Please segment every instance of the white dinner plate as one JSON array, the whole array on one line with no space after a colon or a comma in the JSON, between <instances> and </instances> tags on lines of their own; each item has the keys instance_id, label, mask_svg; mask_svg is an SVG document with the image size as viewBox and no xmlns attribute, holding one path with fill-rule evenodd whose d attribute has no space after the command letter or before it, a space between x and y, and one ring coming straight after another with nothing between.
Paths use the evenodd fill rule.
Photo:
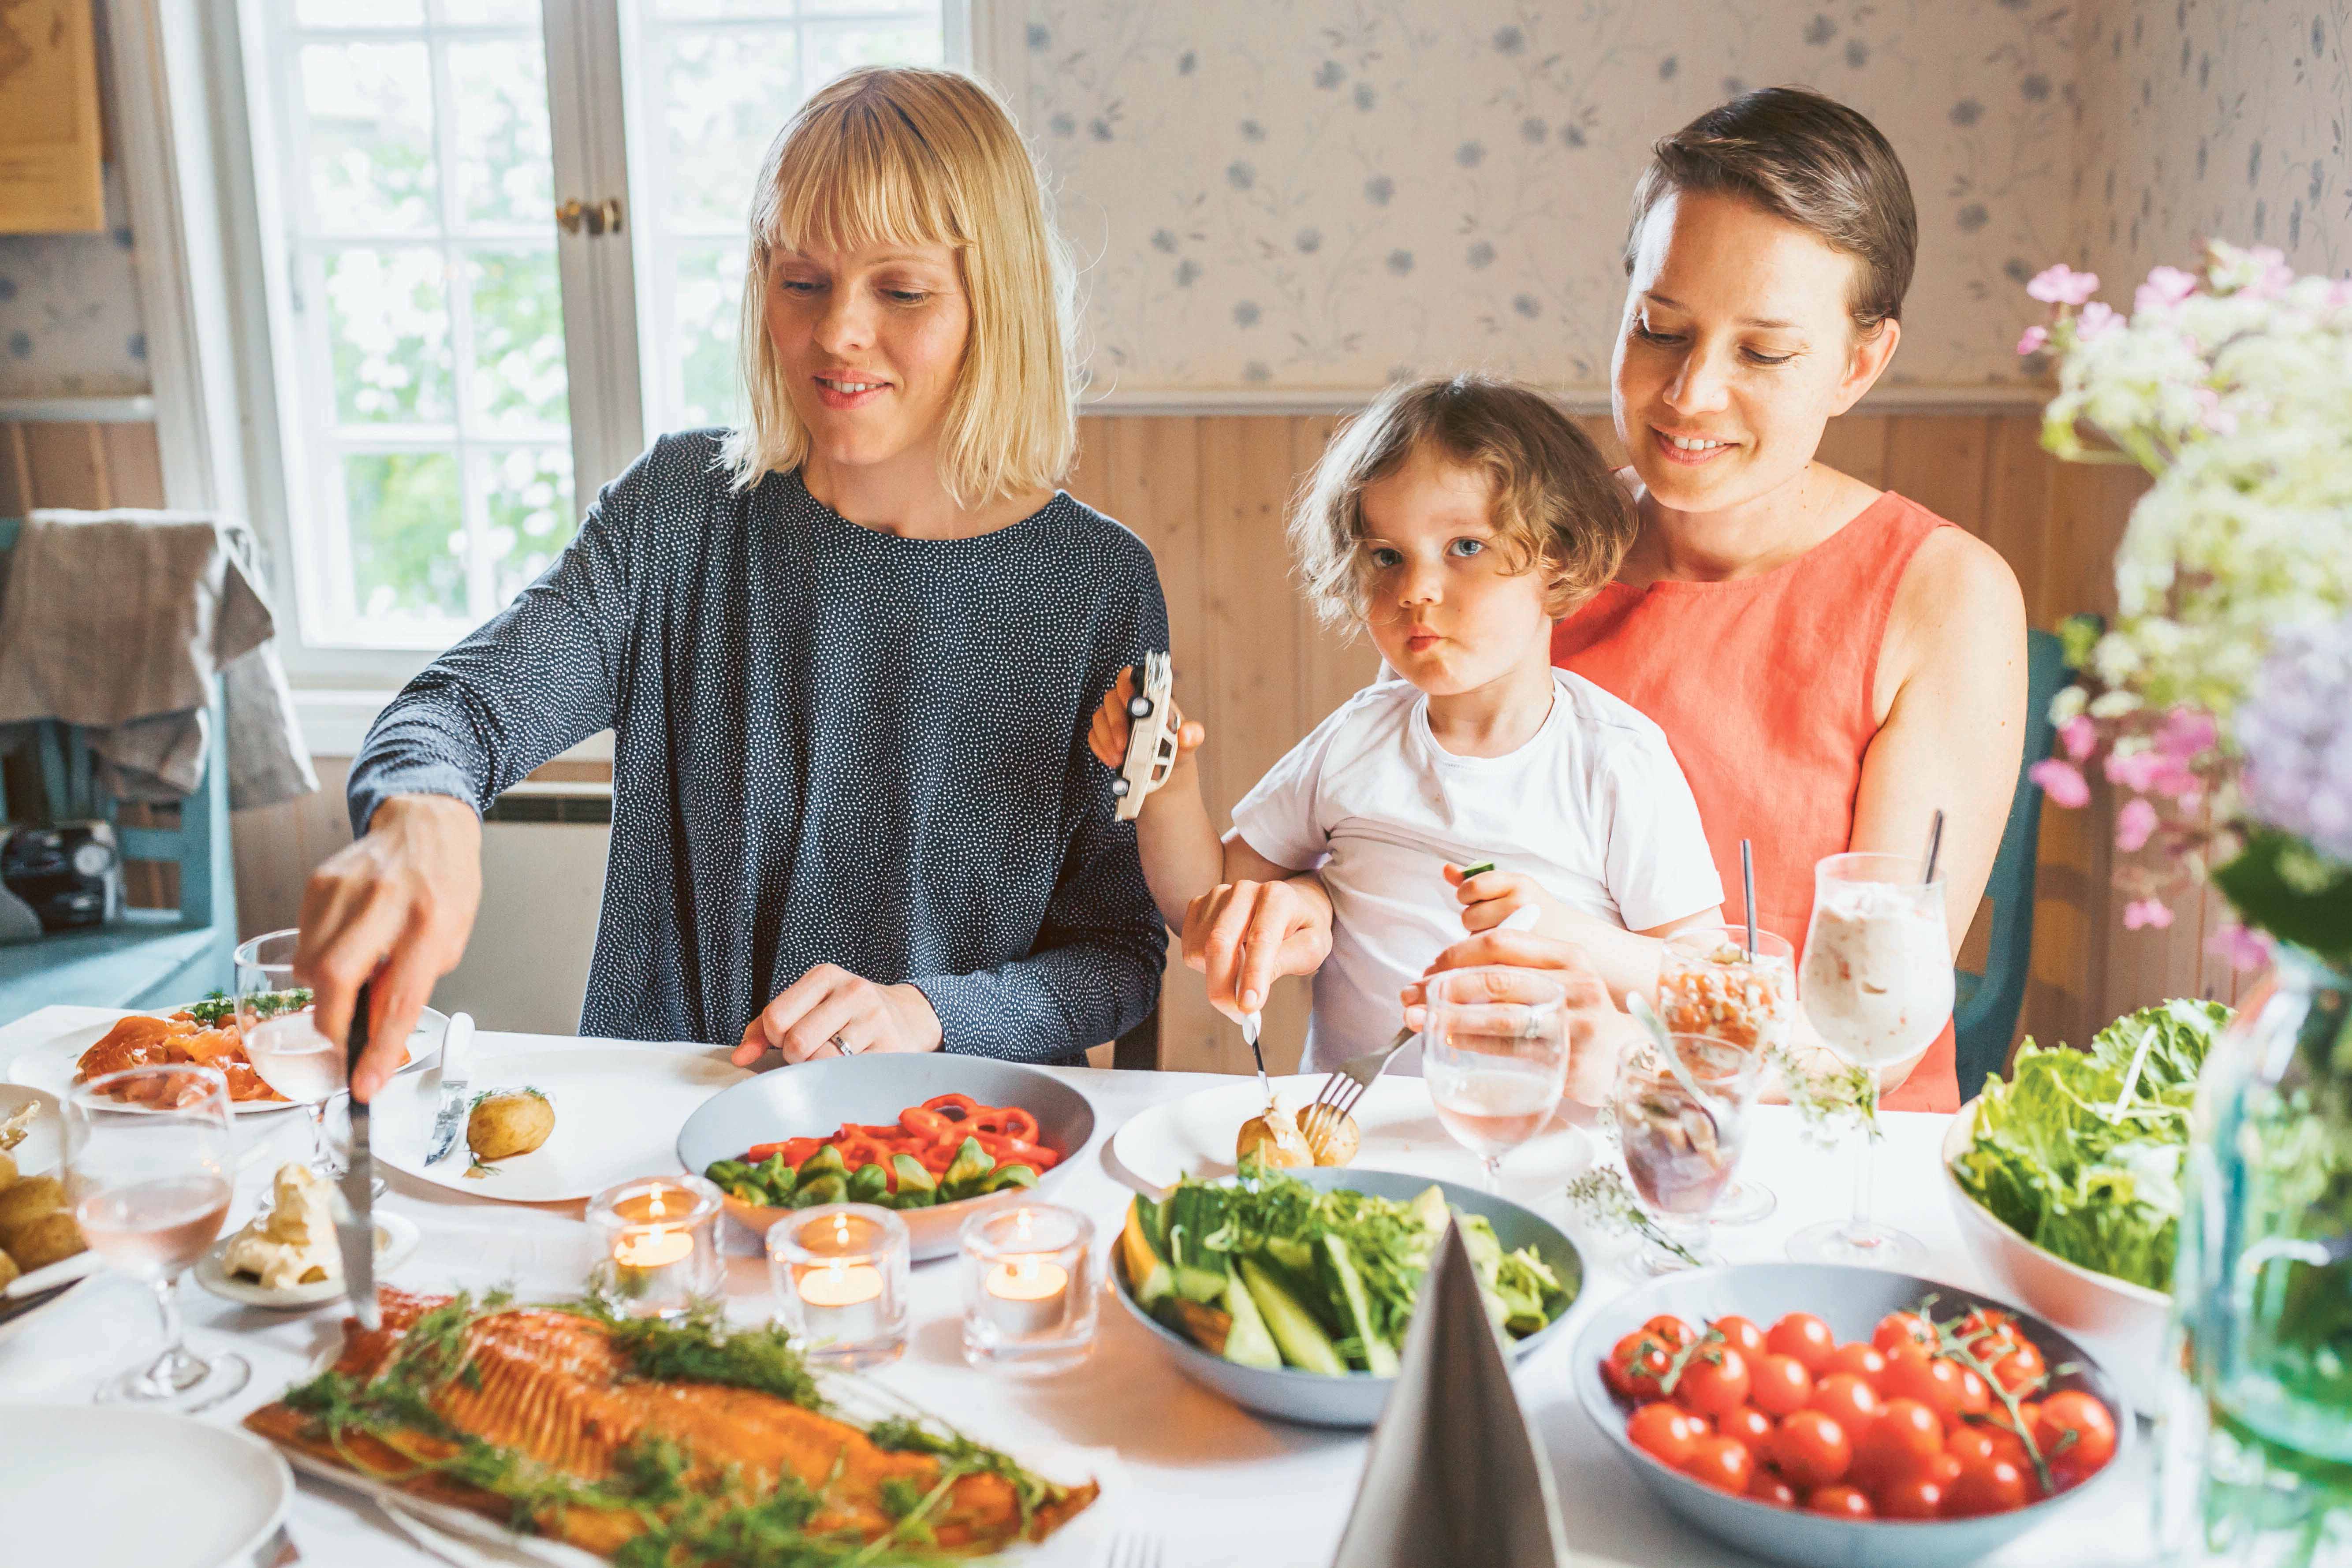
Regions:
<instances>
[{"instance_id":1,"label":"white dinner plate","mask_svg":"<svg viewBox=\"0 0 2352 1568\"><path fill-rule=\"evenodd\" d=\"M41 1109L29 1126L25 1140L9 1152L15 1162L19 1178L45 1174L61 1163L62 1126L61 1105L57 1096L46 1089L14 1084L0 1086L0 1121L5 1121L26 1103L37 1104Z\"/></svg>"},{"instance_id":2,"label":"white dinner plate","mask_svg":"<svg viewBox=\"0 0 2352 1568\"><path fill-rule=\"evenodd\" d=\"M246 1564L286 1517L293 1490L292 1474L272 1446L240 1429L115 1405L81 1405L14 1408L0 1425L0 1515L10 1563L125 1564L143 1568L215 1568Z\"/></svg>"},{"instance_id":3,"label":"white dinner plate","mask_svg":"<svg viewBox=\"0 0 2352 1568\"><path fill-rule=\"evenodd\" d=\"M425 1163L439 1095L438 1069L397 1079L372 1101L371 1142L377 1160L411 1176L471 1195L514 1202L555 1202L583 1198L631 1177L679 1169L675 1144L685 1121L716 1092L755 1075L733 1065L721 1047L696 1054L642 1047L584 1044L577 1048L500 1053L478 1044L470 1073L470 1098L499 1090L538 1089L555 1110L555 1127L541 1149L499 1162L485 1173L468 1177L469 1159L462 1128L451 1154L430 1167Z\"/></svg>"},{"instance_id":4,"label":"white dinner plate","mask_svg":"<svg viewBox=\"0 0 2352 1568\"><path fill-rule=\"evenodd\" d=\"M257 1279L228 1273L224 1258L233 1236L221 1238L200 1258L194 1273L198 1283L215 1294L242 1304L275 1309L305 1308L341 1299L346 1294L341 1275L326 1280L273 1289L264 1287ZM394 1212L375 1213L376 1244L375 1268L379 1279L415 1251L422 1236L415 1223Z\"/></svg>"},{"instance_id":5,"label":"white dinner plate","mask_svg":"<svg viewBox=\"0 0 2352 1568\"><path fill-rule=\"evenodd\" d=\"M112 1028L121 1016L134 1016L128 1010L111 1020L79 1026L22 1049L9 1063L7 1076L12 1082L41 1089L61 1099L75 1087L80 1057ZM408 1041L409 1063L399 1071L410 1075L430 1064L436 1055L449 1019L436 1009L425 1007ZM234 1101L231 1109L237 1114L266 1113L298 1109L296 1102L278 1100ZM150 1016L169 1017L180 1008L148 1009Z\"/></svg>"},{"instance_id":6,"label":"white dinner plate","mask_svg":"<svg viewBox=\"0 0 2352 1568\"><path fill-rule=\"evenodd\" d=\"M1183 1176L1210 1180L1235 1172L1235 1139L1242 1124L1263 1110L1263 1097L1255 1076L1242 1078L1145 1110L1129 1121L1112 1140L1112 1154L1131 1176L1156 1190L1172 1186ZM1353 1110L1361 1141L1352 1166L1410 1173L1475 1185L1482 1181L1480 1162L1454 1140L1438 1121L1423 1079L1391 1076L1376 1080ZM1504 1158L1503 1194L1523 1202L1552 1194L1591 1163L1590 1138L1564 1117L1557 1116L1542 1134ZM1295 1111L1312 1102L1326 1079L1320 1073L1274 1079L1276 1100Z\"/></svg>"}]
</instances>

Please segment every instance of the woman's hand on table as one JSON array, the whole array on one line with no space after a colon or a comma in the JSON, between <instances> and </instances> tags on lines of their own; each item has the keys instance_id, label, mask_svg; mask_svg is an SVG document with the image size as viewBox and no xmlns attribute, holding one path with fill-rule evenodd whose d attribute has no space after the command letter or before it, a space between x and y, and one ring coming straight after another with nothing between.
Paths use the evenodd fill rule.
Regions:
<instances>
[{"instance_id":1,"label":"woman's hand on table","mask_svg":"<svg viewBox=\"0 0 2352 1568\"><path fill-rule=\"evenodd\" d=\"M404 1045L437 980L456 967L462 956L480 900L480 820L470 803L442 795L394 796L378 807L364 836L324 861L310 877L301 905L295 976L313 990L316 1026L332 1041L345 1041L354 996L362 983L372 983L370 1046L350 1077L352 1095L364 1103L394 1075L404 1058Z\"/></svg>"},{"instance_id":2,"label":"woman's hand on table","mask_svg":"<svg viewBox=\"0 0 2352 1568\"><path fill-rule=\"evenodd\" d=\"M1614 1082L1619 1059L1639 1026L1615 1006L1609 988L1576 946L1536 932L1496 930L1475 934L1443 951L1424 973L1492 965L1549 972L1566 989L1565 1013L1570 1049L1565 1097L1577 1103L1593 1107L1606 1102ZM1416 984L1404 989L1405 1024L1418 1029L1426 1018L1424 985Z\"/></svg>"},{"instance_id":3,"label":"woman's hand on table","mask_svg":"<svg viewBox=\"0 0 2352 1568\"><path fill-rule=\"evenodd\" d=\"M919 1053L940 1049L943 1028L925 993L911 984L880 984L831 963L816 964L782 992L748 1023L731 1058L737 1066L753 1067L771 1047L781 1052L789 1065L821 1057L880 1052Z\"/></svg>"},{"instance_id":4,"label":"woman's hand on table","mask_svg":"<svg viewBox=\"0 0 2352 1568\"><path fill-rule=\"evenodd\" d=\"M1314 973L1330 952L1331 910L1318 882L1307 877L1268 880L1239 880L1223 884L1190 901L1182 926L1185 963L1204 974L1210 1002L1233 1016L1260 1012L1276 977Z\"/></svg>"}]
</instances>

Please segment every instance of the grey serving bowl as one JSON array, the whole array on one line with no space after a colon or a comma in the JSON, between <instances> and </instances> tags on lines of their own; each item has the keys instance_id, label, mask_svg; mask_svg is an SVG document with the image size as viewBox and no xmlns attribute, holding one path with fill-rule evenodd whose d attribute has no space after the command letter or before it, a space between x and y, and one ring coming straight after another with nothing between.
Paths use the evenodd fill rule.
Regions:
<instances>
[{"instance_id":1,"label":"grey serving bowl","mask_svg":"<svg viewBox=\"0 0 2352 1568\"><path fill-rule=\"evenodd\" d=\"M1861 1268L1822 1265L1757 1264L1697 1270L1660 1279L1602 1305L1584 1325L1574 1349L1574 1380L1582 1405L1660 1500L1695 1527L1746 1552L1805 1568L1945 1568L1974 1561L2113 1483L2137 1438L2130 1405L2115 1381L2074 1339L2007 1302L1915 1276ZM1668 1468L1633 1447L1624 1434L1627 1413L1600 1378L1600 1365L1616 1342L1654 1315L1670 1312L1694 1324L1737 1312L1767 1328L1788 1311L1809 1311L1825 1320L1842 1342L1869 1340L1878 1321L1891 1311L1912 1309L1932 1293L1938 1320L1976 1306L1996 1307L2016 1314L2018 1329L2053 1367L2074 1362L2081 1369L2052 1379L2051 1389L2081 1389L2095 1394L2114 1411L2117 1430L2116 1454L2091 1479L2071 1490L2007 1513L1949 1521L1853 1521L1785 1510L1718 1491Z\"/></svg>"},{"instance_id":2,"label":"grey serving bowl","mask_svg":"<svg viewBox=\"0 0 2352 1568\"><path fill-rule=\"evenodd\" d=\"M774 1068L718 1092L686 1120L676 1146L680 1163L698 1175L717 1160L739 1157L753 1144L833 1133L845 1123L894 1123L901 1110L940 1095L958 1092L986 1105L1025 1109L1039 1123L1039 1142L1062 1158L1040 1177L1039 1190L1048 1187L1072 1164L1095 1134L1096 1116L1085 1094L1060 1079L1032 1068L981 1058L930 1053L857 1055ZM914 1260L948 1256L957 1251L959 1228L971 1215L1019 1205L1022 1188L904 1212ZM791 1210L744 1203L730 1194L725 1200L729 1214L761 1236Z\"/></svg>"},{"instance_id":3,"label":"grey serving bowl","mask_svg":"<svg viewBox=\"0 0 2352 1568\"><path fill-rule=\"evenodd\" d=\"M1123 1275L1116 1291L1126 1310L1160 1341L1184 1374L1259 1414L1307 1425L1352 1428L1371 1427L1381 1415L1395 1380L1359 1372L1338 1377L1287 1368L1265 1369L1244 1366L1212 1354L1160 1322L1133 1300ZM1574 1245L1559 1228L1517 1203L1449 1182L1408 1173L1340 1167L1295 1170L1286 1173L1322 1190L1343 1188L1399 1201L1409 1201L1432 1185L1439 1187L1453 1208L1486 1217L1506 1252L1530 1246L1560 1279L1572 1305L1582 1288L1583 1266ZM1537 1333L1511 1343L1513 1359L1523 1359L1558 1336L1569 1312L1565 1310ZM1228 1177L1216 1184L1233 1184L1239 1178Z\"/></svg>"}]
</instances>

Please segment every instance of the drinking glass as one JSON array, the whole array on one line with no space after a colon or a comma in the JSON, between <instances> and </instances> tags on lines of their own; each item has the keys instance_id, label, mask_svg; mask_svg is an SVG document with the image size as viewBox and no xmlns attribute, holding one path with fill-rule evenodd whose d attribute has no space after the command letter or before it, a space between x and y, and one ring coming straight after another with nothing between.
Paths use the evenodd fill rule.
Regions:
<instances>
[{"instance_id":1,"label":"drinking glass","mask_svg":"<svg viewBox=\"0 0 2352 1568\"><path fill-rule=\"evenodd\" d=\"M1669 1032L1704 1035L1762 1056L1787 1045L1796 1011L1795 948L1786 938L1759 928L1754 931L1752 952L1747 926L1693 927L1666 938L1661 959L1658 1011ZM1726 1190L1711 1217L1723 1225L1759 1222L1776 1210L1777 1195L1751 1176L1737 1179Z\"/></svg>"},{"instance_id":2,"label":"drinking glass","mask_svg":"<svg viewBox=\"0 0 2352 1568\"><path fill-rule=\"evenodd\" d=\"M347 1087L346 1051L328 1039L312 1023L311 992L293 983L292 962L300 932L289 929L254 937L235 949L236 1016L242 1047L255 1071L272 1089L311 1110L311 1168L331 1182L340 1179L343 1166L331 1149L324 1129L329 1103Z\"/></svg>"},{"instance_id":3,"label":"drinking glass","mask_svg":"<svg viewBox=\"0 0 2352 1568\"><path fill-rule=\"evenodd\" d=\"M1955 986L1941 880L1922 881L1919 861L1899 855L1858 852L1828 856L1817 864L1815 900L1800 972L1800 995L1805 1017L1829 1049L1869 1080L1855 1172L1853 1211L1848 1219L1812 1226L1792 1236L1787 1251L1800 1260L1901 1268L1925 1256L1921 1243L1906 1233L1874 1222L1872 1209L1877 1070L1915 1056L1934 1041L1952 1015Z\"/></svg>"},{"instance_id":4,"label":"drinking glass","mask_svg":"<svg viewBox=\"0 0 2352 1568\"><path fill-rule=\"evenodd\" d=\"M112 1268L148 1282L155 1290L165 1344L161 1355L101 1384L96 1398L183 1411L196 1410L240 1391L250 1378L249 1365L241 1356L225 1352L207 1360L186 1348L174 1293L180 1277L219 1236L231 1202L235 1164L233 1116L225 1077L215 1068L187 1064L134 1068L74 1086L65 1106L65 1157L68 1198L89 1249Z\"/></svg>"},{"instance_id":5,"label":"drinking glass","mask_svg":"<svg viewBox=\"0 0 2352 1568\"><path fill-rule=\"evenodd\" d=\"M1662 1231L1681 1251L1650 1241L1637 1258L1645 1271L1657 1274L1718 1262L1707 1241L1711 1215L1729 1185L1747 1142L1750 1116L1767 1074L1763 1055L1717 1038L1675 1032L1661 1045L1646 1045L1629 1053L1620 1068L1612 1104L1624 1163L1635 1192Z\"/></svg>"},{"instance_id":6,"label":"drinking glass","mask_svg":"<svg viewBox=\"0 0 2352 1568\"><path fill-rule=\"evenodd\" d=\"M1542 973L1502 967L1482 967L1444 972L1426 984L1427 1015L1423 1035L1424 1077L1439 1120L1454 1140L1481 1158L1485 1191L1497 1193L1501 1157L1537 1136L1550 1122L1562 1096L1569 1057L1564 985Z\"/></svg>"}]
</instances>

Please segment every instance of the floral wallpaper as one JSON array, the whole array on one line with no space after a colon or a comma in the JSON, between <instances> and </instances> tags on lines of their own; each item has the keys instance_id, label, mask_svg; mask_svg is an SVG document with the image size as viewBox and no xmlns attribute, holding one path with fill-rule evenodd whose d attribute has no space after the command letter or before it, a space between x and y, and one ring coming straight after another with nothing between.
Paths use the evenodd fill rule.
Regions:
<instances>
[{"instance_id":1,"label":"floral wallpaper","mask_svg":"<svg viewBox=\"0 0 2352 1568\"><path fill-rule=\"evenodd\" d=\"M0 397L145 394L151 384L135 280L132 237L126 219L119 164L109 163L104 173L109 231L93 235L0 235Z\"/></svg>"},{"instance_id":2,"label":"floral wallpaper","mask_svg":"<svg viewBox=\"0 0 2352 1568\"><path fill-rule=\"evenodd\" d=\"M1619 256L1629 193L1652 140L1750 85L1807 84L1853 104L1878 122L1906 163L1920 211L1924 243L1895 379L1941 384L2013 380L2020 284L2068 242L2077 17L2068 0L1585 0L1543 6L1506 0L1197 0L1180 5L1111 5L1097 0L1027 0L1024 126L1051 164L1066 228L1092 263L1086 279L1097 385L1123 389L1374 386L1400 373L1472 364L1561 385L1602 384L1624 284Z\"/></svg>"},{"instance_id":3,"label":"floral wallpaper","mask_svg":"<svg viewBox=\"0 0 2352 1568\"><path fill-rule=\"evenodd\" d=\"M2084 111L2075 138L2074 250L2117 301L2158 261L2191 268L2206 237L2280 248L2299 272L2352 274L2352 0L2179 0L2159 5L2102 0L2084 17L2081 51Z\"/></svg>"}]
</instances>

